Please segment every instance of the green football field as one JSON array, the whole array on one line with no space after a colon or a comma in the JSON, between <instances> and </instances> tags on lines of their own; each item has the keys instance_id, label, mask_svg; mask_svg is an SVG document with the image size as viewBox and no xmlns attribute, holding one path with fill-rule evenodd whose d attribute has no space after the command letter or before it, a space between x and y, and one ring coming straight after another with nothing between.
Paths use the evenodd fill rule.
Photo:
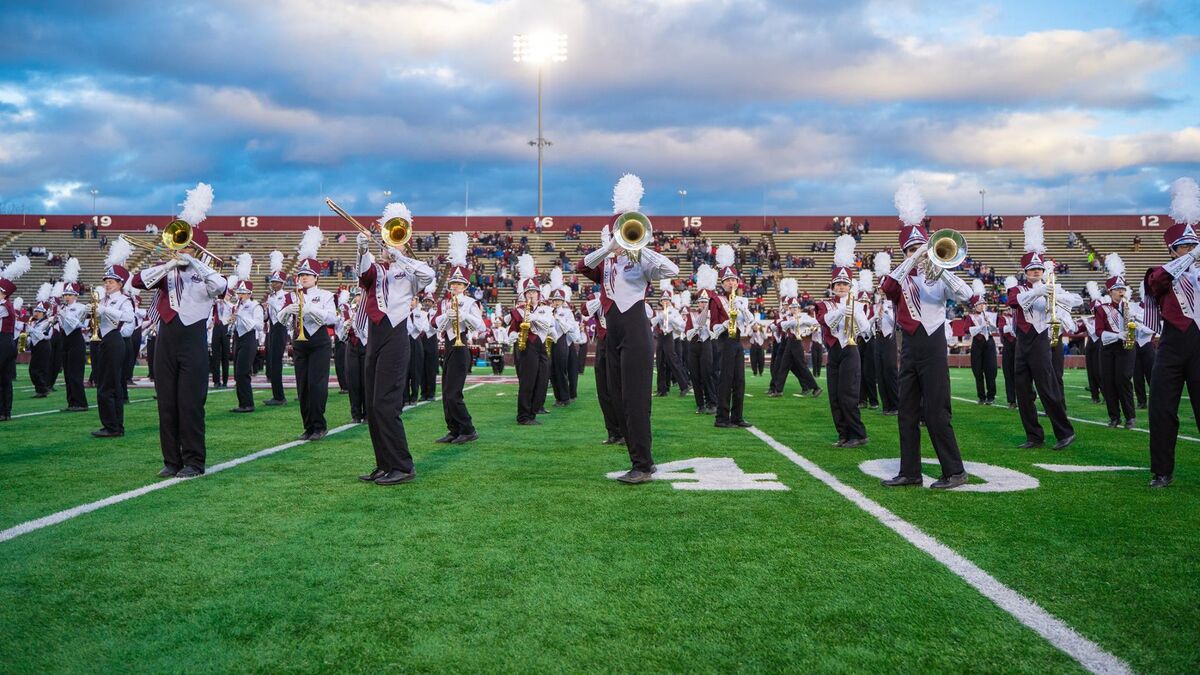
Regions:
<instances>
[{"instance_id":1,"label":"green football field","mask_svg":"<svg viewBox=\"0 0 1200 675\"><path fill-rule=\"evenodd\" d=\"M1147 433L1105 428L1106 412L1088 401L1082 372L1068 373L1068 406L1079 436L1066 452L1015 449L1024 439L1015 410L977 406L969 370L953 372L955 427L977 491L886 490L860 464L899 457L895 419L864 411L872 443L854 451L835 448L827 400L791 396L765 398L766 379L748 377L746 416L756 430L720 430L678 395L653 399L654 448L662 479L643 486L622 486L605 475L629 466L624 449L599 445L604 436L590 371L581 378L578 403L552 413L539 428L515 426L515 384L482 384L466 393L481 439L464 447L434 445L444 430L440 403L421 405L404 415L419 474L415 483L383 489L354 479L374 466L366 427L349 425L348 399L332 392L327 416L335 433L321 442L296 444L206 476L129 496L128 491L160 483L156 412L148 390L132 390L124 439L93 440L96 413L31 415L0 426L0 672L227 671L939 671L1028 672L1098 670L1181 673L1200 669L1200 438L1185 399L1175 486L1148 490ZM209 467L291 442L301 429L296 404L233 416L231 390L210 393L207 407ZM22 368L14 416L63 407L62 386L50 399L32 400ZM120 494L130 498L41 527L40 518Z\"/></svg>"}]
</instances>

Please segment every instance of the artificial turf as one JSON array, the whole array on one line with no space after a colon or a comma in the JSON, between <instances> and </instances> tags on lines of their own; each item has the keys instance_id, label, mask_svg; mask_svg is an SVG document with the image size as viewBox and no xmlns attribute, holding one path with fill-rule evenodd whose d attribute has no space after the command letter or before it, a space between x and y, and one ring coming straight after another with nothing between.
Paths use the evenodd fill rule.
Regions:
<instances>
[{"instance_id":1,"label":"artificial turf","mask_svg":"<svg viewBox=\"0 0 1200 675\"><path fill-rule=\"evenodd\" d=\"M0 671L706 671L1070 671L1078 665L918 550L746 431L713 429L711 416L695 415L691 398L654 398L655 459L660 463L699 457L729 457L746 473L775 473L788 491L687 491L663 481L629 488L604 477L629 465L623 449L599 445L604 436L589 370L573 407L554 410L541 427L515 426L515 384L486 384L466 393L481 439L464 447L432 444L444 431L439 402L404 414L419 478L409 485L386 489L354 480L373 465L367 430L361 426L0 543ZM748 377L746 416L756 426L964 555L1141 672L1194 672L1200 669L1200 467L1193 441L1180 441L1177 484L1164 491L1147 490L1148 471L1060 474L1036 468L1033 463L1147 466L1147 434L1076 422L1079 440L1065 452L1016 450L1023 438L1015 411L954 400L954 422L965 459L1014 469L1039 479L1039 488L1010 494L887 490L857 468L864 460L899 456L895 419L864 411L872 443L856 450L835 449L827 399L786 397L765 398L765 379ZM160 464L154 402L128 406L124 439L92 440L95 412L19 418L0 426L0 529L153 482ZM207 402L209 466L292 440L300 430L298 407L260 408L254 415L230 415L234 394L214 391ZM1070 415L1104 423L1104 410L1081 397L1082 372L1067 374ZM63 405L61 389L49 399L31 400L19 392L14 415ZM346 397L330 394L330 428L350 422ZM975 398L970 371L954 370L955 396ZM1185 401L1182 434L1196 429Z\"/></svg>"}]
</instances>

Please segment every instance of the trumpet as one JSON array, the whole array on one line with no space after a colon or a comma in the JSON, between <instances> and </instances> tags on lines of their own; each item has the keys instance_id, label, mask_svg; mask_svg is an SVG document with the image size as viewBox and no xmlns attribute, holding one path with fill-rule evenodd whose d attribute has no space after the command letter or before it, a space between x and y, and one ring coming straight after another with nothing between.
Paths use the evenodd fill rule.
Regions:
<instances>
[{"instance_id":1,"label":"trumpet","mask_svg":"<svg viewBox=\"0 0 1200 675\"><path fill-rule=\"evenodd\" d=\"M1126 332L1123 347L1126 351L1133 349L1135 344L1136 338L1137 325L1131 316L1128 298L1123 300L1122 314L1126 321Z\"/></svg>"},{"instance_id":2,"label":"trumpet","mask_svg":"<svg viewBox=\"0 0 1200 675\"><path fill-rule=\"evenodd\" d=\"M194 247L203 255L211 259L217 267L223 266L223 260L204 247L194 241L194 230L192 225L183 219L176 219L169 223L164 229L160 237L161 243L151 243L126 234L121 235L127 242L136 247L153 253L165 249L172 252L172 257L177 258L180 251L189 247Z\"/></svg>"},{"instance_id":3,"label":"trumpet","mask_svg":"<svg viewBox=\"0 0 1200 675\"><path fill-rule=\"evenodd\" d=\"M965 260L968 250L966 241L962 234L949 228L945 228L934 232L931 236L926 261L926 276L931 279L938 279L945 270L956 268Z\"/></svg>"},{"instance_id":4,"label":"trumpet","mask_svg":"<svg viewBox=\"0 0 1200 675\"><path fill-rule=\"evenodd\" d=\"M409 243L412 236L412 224L403 218L397 217L390 219L381 225L378 233L363 225L338 205L332 199L326 198L325 202L330 209L352 225L361 233L373 239L378 235L381 245L396 248L403 248L409 257L416 258Z\"/></svg>"},{"instance_id":5,"label":"trumpet","mask_svg":"<svg viewBox=\"0 0 1200 675\"><path fill-rule=\"evenodd\" d=\"M305 295L304 290L297 282L297 301L298 305L297 320L297 335L294 341L306 341L309 339L305 336L304 327L304 299Z\"/></svg>"},{"instance_id":6,"label":"trumpet","mask_svg":"<svg viewBox=\"0 0 1200 675\"><path fill-rule=\"evenodd\" d=\"M615 224L613 236L618 245L625 250L631 260L636 261L640 259L641 250L649 244L653 237L652 225L648 217L638 211L630 211L621 215Z\"/></svg>"}]
</instances>

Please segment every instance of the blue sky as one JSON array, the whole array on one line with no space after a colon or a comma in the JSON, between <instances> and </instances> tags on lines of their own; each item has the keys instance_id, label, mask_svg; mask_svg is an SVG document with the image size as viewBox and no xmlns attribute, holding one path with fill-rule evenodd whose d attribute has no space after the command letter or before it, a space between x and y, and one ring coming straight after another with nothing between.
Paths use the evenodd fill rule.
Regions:
<instances>
[{"instance_id":1,"label":"blue sky","mask_svg":"<svg viewBox=\"0 0 1200 675\"><path fill-rule=\"evenodd\" d=\"M810 214L889 213L895 187L906 180L920 184L933 213L975 213L984 188L989 212L1022 213L1160 213L1167 207L1166 185L1180 175L1200 176L1200 4L1175 0L1059 2L680 0L441 0L434 2L287 0L176 2L81 0L9 2L0 11L0 211L90 213L93 187L102 213L168 213L197 180L212 183L216 193L215 214L315 214L328 194L359 214L380 211L388 189L418 215L461 215L468 183L471 214L533 214L536 209L535 68L511 61L512 34L552 29L569 34L569 59L545 70L546 213L563 215L608 212L612 183L626 170L643 176L648 212L678 213L681 187L691 214Z\"/></svg>"}]
</instances>

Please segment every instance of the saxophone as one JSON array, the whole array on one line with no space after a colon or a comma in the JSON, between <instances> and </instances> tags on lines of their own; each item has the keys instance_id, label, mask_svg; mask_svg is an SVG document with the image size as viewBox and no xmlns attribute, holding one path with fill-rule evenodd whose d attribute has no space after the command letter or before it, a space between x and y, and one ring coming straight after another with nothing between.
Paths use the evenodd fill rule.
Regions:
<instances>
[{"instance_id":1,"label":"saxophone","mask_svg":"<svg viewBox=\"0 0 1200 675\"><path fill-rule=\"evenodd\" d=\"M1137 325L1131 315L1128 299L1124 299L1122 307L1123 316L1127 322L1125 327L1126 331L1123 347L1127 351L1133 349L1135 344Z\"/></svg>"},{"instance_id":2,"label":"saxophone","mask_svg":"<svg viewBox=\"0 0 1200 675\"><path fill-rule=\"evenodd\" d=\"M92 326L92 331L89 342L101 342L100 329L100 320L98 308L100 300L99 294L97 290L93 288L92 293L91 320Z\"/></svg>"},{"instance_id":3,"label":"saxophone","mask_svg":"<svg viewBox=\"0 0 1200 675\"><path fill-rule=\"evenodd\" d=\"M1050 345L1053 347L1059 347L1061 340L1061 323L1057 314L1056 291L1056 273L1051 269L1046 275L1049 288L1049 294L1047 306L1048 319L1050 331Z\"/></svg>"},{"instance_id":4,"label":"saxophone","mask_svg":"<svg viewBox=\"0 0 1200 675\"><path fill-rule=\"evenodd\" d=\"M727 331L730 338L738 338L738 333L737 320L739 313L737 309L736 302L738 295L738 290L736 287L730 296L730 302L729 319L727 327Z\"/></svg>"},{"instance_id":5,"label":"saxophone","mask_svg":"<svg viewBox=\"0 0 1200 675\"><path fill-rule=\"evenodd\" d=\"M304 327L304 318L305 290L302 288L298 288L297 297L298 309L296 322L297 334L293 341L306 341L309 339L305 336Z\"/></svg>"},{"instance_id":6,"label":"saxophone","mask_svg":"<svg viewBox=\"0 0 1200 675\"><path fill-rule=\"evenodd\" d=\"M528 300L525 304L525 314L523 319L519 325L518 346L518 351L525 351L531 327L529 319L532 309Z\"/></svg>"}]
</instances>

